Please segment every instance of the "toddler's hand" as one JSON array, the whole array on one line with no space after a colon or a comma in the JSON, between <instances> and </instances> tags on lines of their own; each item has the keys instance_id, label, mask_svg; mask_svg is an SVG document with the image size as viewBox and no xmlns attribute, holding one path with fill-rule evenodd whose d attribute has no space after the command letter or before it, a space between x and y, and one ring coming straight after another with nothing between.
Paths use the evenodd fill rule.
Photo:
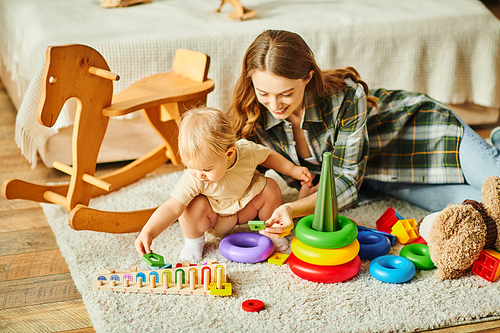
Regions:
<instances>
[{"instance_id":1,"label":"toddler's hand","mask_svg":"<svg viewBox=\"0 0 500 333\"><path fill-rule=\"evenodd\" d=\"M281 205L275 210L270 218L266 221L265 221L267 228L259 231L259 233L268 237L276 239L280 239L280 234L291 227L293 227L293 221L291 213L289 209L286 205Z\"/></svg>"},{"instance_id":2,"label":"toddler's hand","mask_svg":"<svg viewBox=\"0 0 500 333\"><path fill-rule=\"evenodd\" d=\"M145 234L141 232L141 233L137 238L134 245L136 249L139 254L144 255L152 252L150 248L150 247L152 243L152 238L149 234Z\"/></svg>"},{"instance_id":3,"label":"toddler's hand","mask_svg":"<svg viewBox=\"0 0 500 333\"><path fill-rule=\"evenodd\" d=\"M301 185L308 183L310 187L312 184L313 177L310 172L308 168L304 167L300 167L296 166L294 169L292 176L294 178L301 181Z\"/></svg>"}]
</instances>

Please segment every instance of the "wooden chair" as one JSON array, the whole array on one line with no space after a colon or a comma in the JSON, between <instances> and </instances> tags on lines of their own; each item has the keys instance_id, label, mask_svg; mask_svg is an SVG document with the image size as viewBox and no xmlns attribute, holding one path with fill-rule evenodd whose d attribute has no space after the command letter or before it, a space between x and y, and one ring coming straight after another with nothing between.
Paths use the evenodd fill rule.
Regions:
<instances>
[{"instance_id":1,"label":"wooden chair","mask_svg":"<svg viewBox=\"0 0 500 333\"><path fill-rule=\"evenodd\" d=\"M140 80L121 92L113 96L113 80L118 80L119 76L110 72L107 63L99 52L88 46L77 44L48 47L42 87L42 96L38 111L38 119L41 124L50 127L54 125L65 102L74 96L78 101L72 139L72 167L55 161L54 167L71 175L69 184L41 185L30 183L17 179L8 179L2 185L2 195L7 199L22 199L61 205L70 211L78 205L87 207L91 198L116 190L141 178L169 160L176 165L181 163L177 151L177 125L181 114L188 109L206 104L207 94L214 90L214 82L207 78L210 60L207 55L193 51L178 49L175 55L172 72L153 75ZM94 177L98 153L107 128L109 117L129 114L142 109L146 118L163 140L164 144L120 169L100 177ZM88 231L101 228L90 221L84 226ZM69 224L76 229L81 229L77 218ZM109 225L109 232L121 232L113 229L113 225Z\"/></svg>"}]
</instances>

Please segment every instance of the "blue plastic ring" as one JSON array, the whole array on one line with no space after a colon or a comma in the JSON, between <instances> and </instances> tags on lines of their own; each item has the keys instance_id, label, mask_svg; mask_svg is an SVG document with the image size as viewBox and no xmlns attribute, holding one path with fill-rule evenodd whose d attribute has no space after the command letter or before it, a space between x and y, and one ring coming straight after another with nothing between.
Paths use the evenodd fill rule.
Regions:
<instances>
[{"instance_id":1,"label":"blue plastic ring","mask_svg":"<svg viewBox=\"0 0 500 333\"><path fill-rule=\"evenodd\" d=\"M380 256L385 255L389 252L391 248L391 244L389 240L386 236L376 233L369 231L365 231L359 230L357 237L360 247L358 256L359 255L361 259L370 260Z\"/></svg>"},{"instance_id":2,"label":"blue plastic ring","mask_svg":"<svg viewBox=\"0 0 500 333\"><path fill-rule=\"evenodd\" d=\"M389 255L384 255L376 258L370 262L369 269L370 274L375 278L383 282L392 283L402 283L406 282L410 280L414 277L416 270L414 264L409 260L403 257L399 256Z\"/></svg>"}]
</instances>

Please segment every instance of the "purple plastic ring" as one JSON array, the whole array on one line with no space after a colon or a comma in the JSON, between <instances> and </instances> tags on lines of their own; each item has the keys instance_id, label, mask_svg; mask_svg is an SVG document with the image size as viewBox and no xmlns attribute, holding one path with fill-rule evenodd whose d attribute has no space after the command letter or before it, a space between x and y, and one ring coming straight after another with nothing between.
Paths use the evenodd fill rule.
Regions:
<instances>
[{"instance_id":1,"label":"purple plastic ring","mask_svg":"<svg viewBox=\"0 0 500 333\"><path fill-rule=\"evenodd\" d=\"M238 233L232 234L222 239L219 245L219 251L224 257L232 261L243 263L254 263L263 261L269 258L274 253L274 243L267 237L257 233L252 233L244 232L242 233Z\"/></svg>"}]
</instances>

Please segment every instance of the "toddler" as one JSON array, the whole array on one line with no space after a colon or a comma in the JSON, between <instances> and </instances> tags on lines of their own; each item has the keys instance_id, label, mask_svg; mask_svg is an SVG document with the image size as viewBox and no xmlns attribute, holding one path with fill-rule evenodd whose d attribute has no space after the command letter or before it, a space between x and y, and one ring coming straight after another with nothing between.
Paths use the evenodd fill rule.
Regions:
<instances>
[{"instance_id":1,"label":"toddler","mask_svg":"<svg viewBox=\"0 0 500 333\"><path fill-rule=\"evenodd\" d=\"M179 150L182 161L187 168L171 193L171 197L154 212L135 241L135 248L142 255L151 252L151 241L178 219L185 238L185 244L180 255L181 259L196 263L202 259L206 231L211 230L216 236L223 237L231 231L236 224L243 224L257 217L264 221L270 218L274 210L282 204L282 195L278 185L272 178L267 178L255 169L258 164L299 180L304 184L311 183L311 174L307 168L297 166L273 150L246 140L236 140L236 135L225 113L214 108L196 108L187 112L182 116L179 128ZM283 238L278 240L273 239L277 251L282 251L288 248L288 241Z\"/></svg>"}]
</instances>

